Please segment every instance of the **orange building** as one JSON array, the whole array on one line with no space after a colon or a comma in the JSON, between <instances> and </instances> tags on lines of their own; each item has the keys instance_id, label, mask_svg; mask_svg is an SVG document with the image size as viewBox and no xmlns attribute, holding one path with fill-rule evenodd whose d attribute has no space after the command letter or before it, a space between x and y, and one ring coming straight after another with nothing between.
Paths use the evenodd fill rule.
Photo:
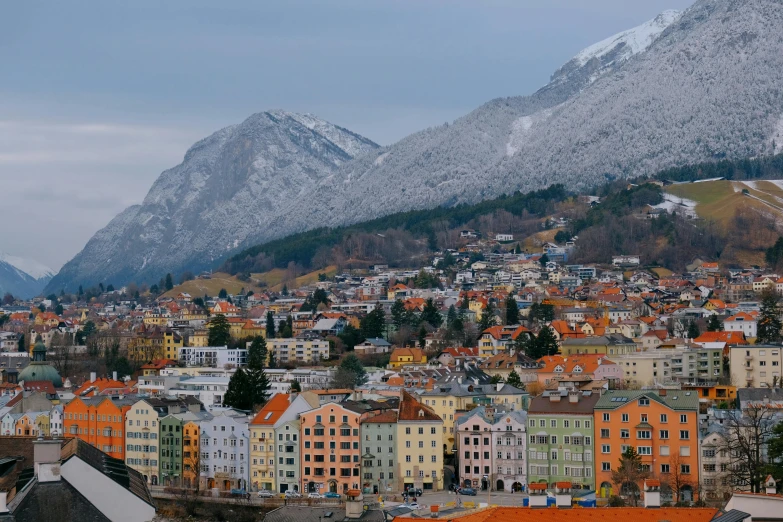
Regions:
<instances>
[{"instance_id":1,"label":"orange building","mask_svg":"<svg viewBox=\"0 0 783 522\"><path fill-rule=\"evenodd\" d=\"M650 471L650 478L659 479L662 485L680 484L679 500L693 500L699 484L698 410L699 402L696 392L678 390L642 391L629 391L609 390L597 402L594 409L595 450L597 496L605 498L619 493L618 485L612 483L612 471L617 469L622 455L627 448L633 447L639 455L642 463ZM664 486L662 493L667 494Z\"/></svg>"},{"instance_id":2,"label":"orange building","mask_svg":"<svg viewBox=\"0 0 783 522\"><path fill-rule=\"evenodd\" d=\"M327 403L320 407L301 414L301 464L304 492L324 492L329 491L343 494L350 489L358 489L360 481L360 463L361 451L359 445L360 414L338 403Z\"/></svg>"},{"instance_id":3,"label":"orange building","mask_svg":"<svg viewBox=\"0 0 783 522\"><path fill-rule=\"evenodd\" d=\"M199 440L200 440L200 429L198 424L193 421L189 421L183 427L183 482L185 487L193 488L198 487L201 464Z\"/></svg>"},{"instance_id":4,"label":"orange building","mask_svg":"<svg viewBox=\"0 0 783 522\"><path fill-rule=\"evenodd\" d=\"M125 414L138 399L125 399L113 400L108 397L84 398L77 397L64 406L63 419L64 433L79 438L113 457L125 461L125 453L124 436L125 428Z\"/></svg>"}]
</instances>

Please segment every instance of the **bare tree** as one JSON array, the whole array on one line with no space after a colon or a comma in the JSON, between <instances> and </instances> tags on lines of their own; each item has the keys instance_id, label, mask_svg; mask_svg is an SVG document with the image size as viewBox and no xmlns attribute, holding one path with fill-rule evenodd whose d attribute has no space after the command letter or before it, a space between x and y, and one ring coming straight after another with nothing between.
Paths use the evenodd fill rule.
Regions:
<instances>
[{"instance_id":1,"label":"bare tree","mask_svg":"<svg viewBox=\"0 0 783 522\"><path fill-rule=\"evenodd\" d=\"M53 334L48 359L57 370L60 375L66 377L70 376L72 358L73 340L72 334L66 333L60 333L58 332Z\"/></svg>"},{"instance_id":2,"label":"bare tree","mask_svg":"<svg viewBox=\"0 0 783 522\"><path fill-rule=\"evenodd\" d=\"M769 461L766 449L767 442L772 435L776 423L773 410L763 406L752 406L741 412L739 411L731 412L724 426L726 432L725 445L722 449L726 451L729 459L727 476L732 486L748 488L752 492L757 493L761 492Z\"/></svg>"},{"instance_id":3,"label":"bare tree","mask_svg":"<svg viewBox=\"0 0 783 522\"><path fill-rule=\"evenodd\" d=\"M662 483L665 483L672 492L675 502L679 502L682 491L686 486L694 487L694 482L691 477L692 474L684 472L683 465L687 465L681 457L679 452L670 456L669 463L669 473L664 473L661 475ZM699 470L689 470L697 473Z\"/></svg>"}]
</instances>

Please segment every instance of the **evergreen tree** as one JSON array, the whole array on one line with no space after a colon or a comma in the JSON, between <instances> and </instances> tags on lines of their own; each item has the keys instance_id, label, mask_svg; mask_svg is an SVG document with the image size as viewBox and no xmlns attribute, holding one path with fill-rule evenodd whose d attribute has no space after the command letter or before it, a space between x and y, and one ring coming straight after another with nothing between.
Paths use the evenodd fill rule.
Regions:
<instances>
[{"instance_id":1,"label":"evergreen tree","mask_svg":"<svg viewBox=\"0 0 783 522\"><path fill-rule=\"evenodd\" d=\"M437 329L441 326L443 322L443 318L436 306L432 298L428 298L426 301L420 317L422 321L429 323L433 327Z\"/></svg>"},{"instance_id":2,"label":"evergreen tree","mask_svg":"<svg viewBox=\"0 0 783 522\"><path fill-rule=\"evenodd\" d=\"M552 330L548 326L544 326L540 331L532 347L532 354L529 355L536 359L550 355L555 355L559 349L557 341Z\"/></svg>"},{"instance_id":3,"label":"evergreen tree","mask_svg":"<svg viewBox=\"0 0 783 522\"><path fill-rule=\"evenodd\" d=\"M284 296L288 296L289 292L288 289L287 284L284 284L282 288L281 294Z\"/></svg>"},{"instance_id":4,"label":"evergreen tree","mask_svg":"<svg viewBox=\"0 0 783 522\"><path fill-rule=\"evenodd\" d=\"M218 298L221 299L226 299L228 296L228 294L225 288L221 288L219 291Z\"/></svg>"},{"instance_id":5,"label":"evergreen tree","mask_svg":"<svg viewBox=\"0 0 783 522\"><path fill-rule=\"evenodd\" d=\"M297 381L295 380L291 382L291 386L290 391L293 393L299 393L302 391L301 384Z\"/></svg>"},{"instance_id":6,"label":"evergreen tree","mask_svg":"<svg viewBox=\"0 0 783 522\"><path fill-rule=\"evenodd\" d=\"M247 377L251 385L252 395L252 402L254 406L262 405L266 403L270 387L270 383L264 369L266 365L267 361L268 352L265 340L262 336L257 336L253 338L248 349Z\"/></svg>"},{"instance_id":7,"label":"evergreen tree","mask_svg":"<svg viewBox=\"0 0 783 522\"><path fill-rule=\"evenodd\" d=\"M253 403L255 395L252 381L246 372L244 368L238 368L229 381L228 389L223 398L223 405L241 410L251 411L254 405Z\"/></svg>"},{"instance_id":8,"label":"evergreen tree","mask_svg":"<svg viewBox=\"0 0 783 522\"><path fill-rule=\"evenodd\" d=\"M548 261L549 263L549 259L547 254L544 254L539 260L539 262L542 268L545 268L547 263Z\"/></svg>"},{"instance_id":9,"label":"evergreen tree","mask_svg":"<svg viewBox=\"0 0 783 522\"><path fill-rule=\"evenodd\" d=\"M153 295L157 295L160 293L159 288L157 284L153 284L150 288L150 294Z\"/></svg>"},{"instance_id":10,"label":"evergreen tree","mask_svg":"<svg viewBox=\"0 0 783 522\"><path fill-rule=\"evenodd\" d=\"M530 356L531 347L536 338L532 338L525 334L521 334L517 336L514 342L514 347L517 353L522 353Z\"/></svg>"},{"instance_id":11,"label":"evergreen tree","mask_svg":"<svg viewBox=\"0 0 783 522\"><path fill-rule=\"evenodd\" d=\"M360 321L360 326L361 334L365 339L372 338L378 338L382 337L385 330L385 313L380 305L378 305Z\"/></svg>"},{"instance_id":12,"label":"evergreen tree","mask_svg":"<svg viewBox=\"0 0 783 522\"><path fill-rule=\"evenodd\" d=\"M391 316L392 322L397 330L401 329L406 323L407 316L406 309L402 300L397 299L391 307Z\"/></svg>"},{"instance_id":13,"label":"evergreen tree","mask_svg":"<svg viewBox=\"0 0 783 522\"><path fill-rule=\"evenodd\" d=\"M208 345L213 347L218 346L227 346L230 342L231 339L230 334L230 326L226 317L222 314L216 314L209 324L208 341Z\"/></svg>"},{"instance_id":14,"label":"evergreen tree","mask_svg":"<svg viewBox=\"0 0 783 522\"><path fill-rule=\"evenodd\" d=\"M507 298L505 303L506 313L506 325L515 325L519 324L519 309L516 300L513 295L514 294L509 294L508 298Z\"/></svg>"},{"instance_id":15,"label":"evergreen tree","mask_svg":"<svg viewBox=\"0 0 783 522\"><path fill-rule=\"evenodd\" d=\"M781 326L780 313L777 296L773 290L765 290L762 294L761 306L757 326L757 333L756 344L762 344L776 343L781 341Z\"/></svg>"},{"instance_id":16,"label":"evergreen tree","mask_svg":"<svg viewBox=\"0 0 783 522\"><path fill-rule=\"evenodd\" d=\"M78 297L80 297L80 298L84 295L84 291L82 285L79 285L78 290Z\"/></svg>"},{"instance_id":17,"label":"evergreen tree","mask_svg":"<svg viewBox=\"0 0 783 522\"><path fill-rule=\"evenodd\" d=\"M520 389L525 389L520 377L518 373L514 370L512 370L507 379L505 383Z\"/></svg>"},{"instance_id":18,"label":"evergreen tree","mask_svg":"<svg viewBox=\"0 0 783 522\"><path fill-rule=\"evenodd\" d=\"M494 375L493 375L490 380L490 384L495 384L502 383L504 382L502 377L498 374Z\"/></svg>"},{"instance_id":19,"label":"evergreen tree","mask_svg":"<svg viewBox=\"0 0 783 522\"><path fill-rule=\"evenodd\" d=\"M714 332L723 331L724 328L722 323L716 314L714 314L709 317L707 324L707 331Z\"/></svg>"},{"instance_id":20,"label":"evergreen tree","mask_svg":"<svg viewBox=\"0 0 783 522\"><path fill-rule=\"evenodd\" d=\"M343 342L346 346L348 350L353 350L355 346L363 341L361 331L350 324L347 324L343 330L338 336Z\"/></svg>"},{"instance_id":21,"label":"evergreen tree","mask_svg":"<svg viewBox=\"0 0 783 522\"><path fill-rule=\"evenodd\" d=\"M419 331L418 334L418 338L419 348L424 349L426 346L426 340L427 332L426 327L422 326Z\"/></svg>"},{"instance_id":22,"label":"evergreen tree","mask_svg":"<svg viewBox=\"0 0 783 522\"><path fill-rule=\"evenodd\" d=\"M354 353L350 353L343 358L337 371L332 386L340 388L352 388L365 384L368 379L365 369L358 357Z\"/></svg>"},{"instance_id":23,"label":"evergreen tree","mask_svg":"<svg viewBox=\"0 0 783 522\"><path fill-rule=\"evenodd\" d=\"M691 339L693 339L698 338L701 334L700 330L698 326L694 320L690 320L687 331L687 337Z\"/></svg>"},{"instance_id":24,"label":"evergreen tree","mask_svg":"<svg viewBox=\"0 0 783 522\"><path fill-rule=\"evenodd\" d=\"M268 311L266 317L266 338L276 338L276 333L274 318L272 311Z\"/></svg>"},{"instance_id":25,"label":"evergreen tree","mask_svg":"<svg viewBox=\"0 0 783 522\"><path fill-rule=\"evenodd\" d=\"M449 329L454 329L455 323L459 318L459 316L454 305L451 305L448 310L446 320L446 324Z\"/></svg>"},{"instance_id":26,"label":"evergreen tree","mask_svg":"<svg viewBox=\"0 0 783 522\"><path fill-rule=\"evenodd\" d=\"M173 281L172 274L168 272L165 278L165 289L168 291L172 290L174 285L173 286Z\"/></svg>"},{"instance_id":27,"label":"evergreen tree","mask_svg":"<svg viewBox=\"0 0 783 522\"><path fill-rule=\"evenodd\" d=\"M491 301L488 301L486 306L481 315L478 326L479 332L479 336L486 330L491 327L496 325L497 319L495 315L495 309Z\"/></svg>"}]
</instances>

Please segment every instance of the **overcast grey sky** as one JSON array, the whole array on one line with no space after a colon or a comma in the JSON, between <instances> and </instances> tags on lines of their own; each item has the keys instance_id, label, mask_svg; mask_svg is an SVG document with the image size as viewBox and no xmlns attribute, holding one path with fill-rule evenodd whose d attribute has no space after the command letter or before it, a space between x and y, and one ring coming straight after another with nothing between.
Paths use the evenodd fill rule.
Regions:
<instances>
[{"instance_id":1,"label":"overcast grey sky","mask_svg":"<svg viewBox=\"0 0 783 522\"><path fill-rule=\"evenodd\" d=\"M127 206L141 201L159 172L180 162L187 148L199 138L259 111L276 108L313 113L385 145L423 128L453 120L494 97L528 94L545 84L552 72L586 46L652 18L664 9L685 9L693 0L286 0L277 2L260 0L135 0L128 2L27 0L5 3L0 21L0 188L3 226L0 230L0 251L41 261L56 269L78 252L89 238Z\"/></svg>"}]
</instances>

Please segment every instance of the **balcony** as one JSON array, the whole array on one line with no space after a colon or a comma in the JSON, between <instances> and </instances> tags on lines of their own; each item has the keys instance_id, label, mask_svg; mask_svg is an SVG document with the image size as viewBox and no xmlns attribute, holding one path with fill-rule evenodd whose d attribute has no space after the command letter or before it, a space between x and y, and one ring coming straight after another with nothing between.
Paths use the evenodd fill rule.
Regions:
<instances>
[{"instance_id":1,"label":"balcony","mask_svg":"<svg viewBox=\"0 0 783 522\"><path fill-rule=\"evenodd\" d=\"M753 357L755 356L747 354L749 355L745 355L745 360L747 361L751 361L755 358Z\"/></svg>"}]
</instances>

